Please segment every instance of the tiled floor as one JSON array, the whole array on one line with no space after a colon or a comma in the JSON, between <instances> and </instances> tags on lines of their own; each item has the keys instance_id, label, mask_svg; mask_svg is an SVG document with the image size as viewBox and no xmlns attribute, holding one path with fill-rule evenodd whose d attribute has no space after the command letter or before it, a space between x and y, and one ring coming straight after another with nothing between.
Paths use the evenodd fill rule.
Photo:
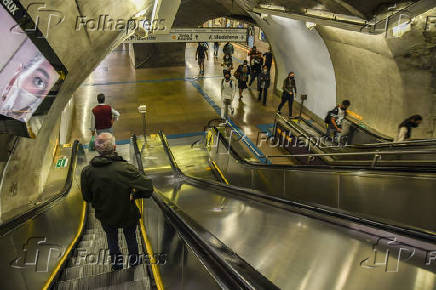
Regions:
<instances>
[{"instance_id":1,"label":"tiled floor","mask_svg":"<svg viewBox=\"0 0 436 290\"><path fill-rule=\"evenodd\" d=\"M114 126L114 134L118 140L130 138L131 133L142 134L142 120L136 108L141 104L147 104L147 134L155 133L162 129L165 134L182 134L202 131L209 120L219 117L214 104L220 106L220 84L222 76L222 68L220 64L221 52L217 61L212 57L206 61L206 72L204 78L198 78L198 66L195 60L195 45L188 44L186 52L186 66L145 69L135 70L130 64L127 46L118 48L110 54L105 59L74 94L74 99L76 107L75 123L72 138L79 138L82 142L87 143L90 137L89 128L89 116L91 108L96 104L96 97L98 93L104 93L107 97L107 102L120 112L121 116ZM233 104L234 113L231 117L234 123L255 143L258 131L257 125L273 123L273 118L280 99L276 96L269 96L267 106L263 106L257 100L258 93L254 82L251 89L244 90L242 102L236 97ZM245 50L236 47L234 58L235 67L248 55ZM270 148L261 148L265 154L269 154Z\"/></svg>"}]
</instances>

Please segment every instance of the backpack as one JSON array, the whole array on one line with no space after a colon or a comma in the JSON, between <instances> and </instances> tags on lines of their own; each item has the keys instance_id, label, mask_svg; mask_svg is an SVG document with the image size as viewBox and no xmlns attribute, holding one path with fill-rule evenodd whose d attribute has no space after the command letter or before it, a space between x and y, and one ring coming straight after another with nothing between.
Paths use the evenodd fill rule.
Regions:
<instances>
[{"instance_id":1,"label":"backpack","mask_svg":"<svg viewBox=\"0 0 436 290\"><path fill-rule=\"evenodd\" d=\"M326 124L330 124L331 122L331 117L333 110L332 110L328 111L328 112L325 118L324 117L324 121Z\"/></svg>"},{"instance_id":2,"label":"backpack","mask_svg":"<svg viewBox=\"0 0 436 290\"><path fill-rule=\"evenodd\" d=\"M233 88L232 78L231 80L230 78L230 87ZM226 79L222 79L221 86L222 86L225 80Z\"/></svg>"}]
</instances>

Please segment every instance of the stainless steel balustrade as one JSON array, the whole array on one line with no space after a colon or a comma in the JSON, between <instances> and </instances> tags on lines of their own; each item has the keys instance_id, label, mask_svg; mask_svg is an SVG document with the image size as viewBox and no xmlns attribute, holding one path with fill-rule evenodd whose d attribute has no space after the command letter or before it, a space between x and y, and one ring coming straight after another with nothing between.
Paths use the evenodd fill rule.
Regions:
<instances>
[{"instance_id":1,"label":"stainless steel balustrade","mask_svg":"<svg viewBox=\"0 0 436 290\"><path fill-rule=\"evenodd\" d=\"M398 154L385 154L385 158L382 159L378 158L375 160L378 166L410 166L410 162L422 167L436 166L436 154L431 151L425 153L417 152L424 150L431 150L435 148L436 143L436 139L416 140L405 141L400 143L383 141L378 143L360 144L356 144L336 146L331 144L325 144L319 141L320 135L312 135L297 124L290 122L280 115L276 115L275 120L274 131L278 124L287 129L291 134L297 138L303 138L307 140L307 149L308 153L314 153L328 164L335 165L348 165L359 164L360 166L367 165L374 165L374 159L371 153L366 156L362 153L354 155L326 155L331 153L344 152L351 153L357 150L360 152L366 151L383 150L387 151L398 152ZM407 146L408 155L399 153ZM306 161L310 163L314 160L310 159ZM293 157L304 157L303 155ZM351 156L355 159L350 159Z\"/></svg>"},{"instance_id":2,"label":"stainless steel balustrade","mask_svg":"<svg viewBox=\"0 0 436 290\"><path fill-rule=\"evenodd\" d=\"M221 140L210 148L210 159L216 163L230 184L261 191L273 196L288 200L312 203L330 207L345 211L355 215L418 228L436 233L436 212L434 208L436 201L436 174L428 173L394 172L369 170L297 168L279 166L262 166L258 164L251 164L238 159Z\"/></svg>"}]
</instances>

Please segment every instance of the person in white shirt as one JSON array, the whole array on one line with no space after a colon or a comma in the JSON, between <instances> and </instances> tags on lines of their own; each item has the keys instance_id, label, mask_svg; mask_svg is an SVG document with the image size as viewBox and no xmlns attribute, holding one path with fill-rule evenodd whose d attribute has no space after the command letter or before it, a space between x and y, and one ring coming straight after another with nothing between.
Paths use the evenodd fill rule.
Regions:
<instances>
[{"instance_id":1,"label":"person in white shirt","mask_svg":"<svg viewBox=\"0 0 436 290\"><path fill-rule=\"evenodd\" d=\"M222 79L221 84L221 97L222 103L221 116L223 119L227 119L228 115L229 107L231 108L232 102L236 93L236 89L237 83L233 78L232 79L230 73L226 73L224 78Z\"/></svg>"}]
</instances>

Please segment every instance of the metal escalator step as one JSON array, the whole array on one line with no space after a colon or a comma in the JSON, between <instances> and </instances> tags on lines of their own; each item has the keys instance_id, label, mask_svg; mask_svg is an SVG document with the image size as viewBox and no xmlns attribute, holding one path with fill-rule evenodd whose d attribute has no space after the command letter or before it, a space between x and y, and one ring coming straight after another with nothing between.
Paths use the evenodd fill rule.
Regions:
<instances>
[{"instance_id":1,"label":"metal escalator step","mask_svg":"<svg viewBox=\"0 0 436 290\"><path fill-rule=\"evenodd\" d=\"M95 288L98 290L104 290L102 289L109 290L138 290L147 289L145 290L151 289L150 282L148 279L143 279L145 280L135 281L130 282L119 284L121 285L117 285L101 288Z\"/></svg>"},{"instance_id":2,"label":"metal escalator step","mask_svg":"<svg viewBox=\"0 0 436 290\"><path fill-rule=\"evenodd\" d=\"M106 263L106 264L104 262L97 264L93 265L91 264L66 268L63 272L59 280L59 281L63 281L74 280L87 277L94 276L101 274L110 272L112 271L110 263Z\"/></svg>"},{"instance_id":3,"label":"metal escalator step","mask_svg":"<svg viewBox=\"0 0 436 290\"><path fill-rule=\"evenodd\" d=\"M146 270L144 265L139 265L139 266L132 268L100 274L94 276L76 279L75 280L63 281L58 282L55 287L57 289L78 289L82 290L87 289L133 289L125 287L131 286L140 287L138 286L146 285L147 288L140 288L143 289L149 289L149 282Z\"/></svg>"}]
</instances>

